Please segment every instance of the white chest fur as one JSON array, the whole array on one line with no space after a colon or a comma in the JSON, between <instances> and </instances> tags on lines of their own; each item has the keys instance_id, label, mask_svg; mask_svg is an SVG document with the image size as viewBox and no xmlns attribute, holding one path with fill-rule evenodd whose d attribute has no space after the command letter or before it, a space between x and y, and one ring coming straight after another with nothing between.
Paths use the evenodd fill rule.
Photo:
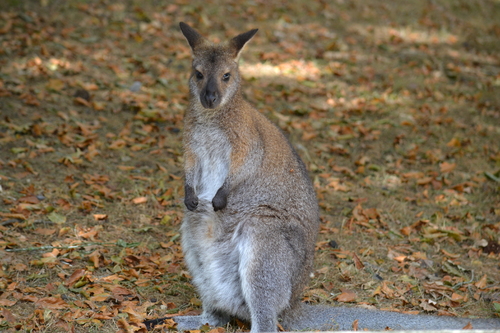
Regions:
<instances>
[{"instance_id":1,"label":"white chest fur","mask_svg":"<svg viewBox=\"0 0 500 333\"><path fill-rule=\"evenodd\" d=\"M219 189L223 184L229 172L231 147L229 142L225 134L221 130L214 126L204 127L196 131L193 137L193 141L194 153L197 159L195 173L193 181L195 192L199 199L204 200L211 201Z\"/></svg>"},{"instance_id":2,"label":"white chest fur","mask_svg":"<svg viewBox=\"0 0 500 333\"><path fill-rule=\"evenodd\" d=\"M248 284L246 280L246 267L251 259L252 251L244 232L237 231L243 226L239 225L233 234L223 238L216 226L222 223L217 214L211 210L201 213L188 212L182 226L182 244L186 262L193 276L193 280L201 295L204 309L218 309L243 319L250 320L249 310L244 295L248 293Z\"/></svg>"}]
</instances>

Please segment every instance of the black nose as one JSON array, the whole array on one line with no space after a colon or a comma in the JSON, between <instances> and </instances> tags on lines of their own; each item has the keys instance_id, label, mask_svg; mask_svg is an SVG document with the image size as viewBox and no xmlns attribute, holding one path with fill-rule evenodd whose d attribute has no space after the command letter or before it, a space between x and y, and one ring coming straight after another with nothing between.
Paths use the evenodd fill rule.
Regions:
<instances>
[{"instance_id":1,"label":"black nose","mask_svg":"<svg viewBox=\"0 0 500 333\"><path fill-rule=\"evenodd\" d=\"M206 92L205 96L205 100L207 104L207 105L211 106L215 104L217 100L217 95L216 91L214 91L207 89Z\"/></svg>"},{"instance_id":2,"label":"black nose","mask_svg":"<svg viewBox=\"0 0 500 333\"><path fill-rule=\"evenodd\" d=\"M204 89L202 95L200 96L200 100L202 104L205 108L212 109L217 108L220 102L219 96L219 92L216 80L214 77L210 77L212 78L209 78L207 84Z\"/></svg>"}]
</instances>

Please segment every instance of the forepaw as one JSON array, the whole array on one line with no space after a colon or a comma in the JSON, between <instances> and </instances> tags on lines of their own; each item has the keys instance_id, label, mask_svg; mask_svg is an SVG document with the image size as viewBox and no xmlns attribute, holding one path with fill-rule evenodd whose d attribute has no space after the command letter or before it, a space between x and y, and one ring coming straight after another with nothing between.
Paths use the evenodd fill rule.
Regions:
<instances>
[{"instance_id":1,"label":"forepaw","mask_svg":"<svg viewBox=\"0 0 500 333\"><path fill-rule=\"evenodd\" d=\"M193 211L197 208L198 204L198 198L195 193L194 188L186 184L185 187L185 195L184 202L188 210Z\"/></svg>"},{"instance_id":2,"label":"forepaw","mask_svg":"<svg viewBox=\"0 0 500 333\"><path fill-rule=\"evenodd\" d=\"M227 190L223 187L221 187L217 192L212 201L212 206L213 204L214 211L216 211L224 209L227 205L228 194Z\"/></svg>"},{"instance_id":3,"label":"forepaw","mask_svg":"<svg viewBox=\"0 0 500 333\"><path fill-rule=\"evenodd\" d=\"M193 211L197 208L198 204L198 198L196 197L192 198L188 198L186 197L184 201L185 204L188 210Z\"/></svg>"}]
</instances>

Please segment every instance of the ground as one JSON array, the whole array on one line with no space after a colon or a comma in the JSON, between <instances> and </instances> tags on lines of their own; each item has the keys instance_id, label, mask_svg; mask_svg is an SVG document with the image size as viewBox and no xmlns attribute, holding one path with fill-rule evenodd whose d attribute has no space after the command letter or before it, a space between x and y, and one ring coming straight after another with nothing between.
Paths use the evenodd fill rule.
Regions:
<instances>
[{"instance_id":1,"label":"ground","mask_svg":"<svg viewBox=\"0 0 500 333\"><path fill-rule=\"evenodd\" d=\"M142 320L173 314L200 312L200 303L183 262L178 228L183 215L182 116L187 104L190 51L178 27L179 20L187 22L215 42L254 28L260 30L241 55L245 97L286 133L306 163L318 195L322 221L313 277L304 295L304 301L342 306L362 306L396 311L477 317L500 316L500 24L500 2L492 0L403 1L387 3L373 0L301 1L275 2L178 0L170 3L155 1L7 1L0 4L0 329L4 331L69 332L143 332ZM246 330L237 324L225 330Z\"/></svg>"}]
</instances>

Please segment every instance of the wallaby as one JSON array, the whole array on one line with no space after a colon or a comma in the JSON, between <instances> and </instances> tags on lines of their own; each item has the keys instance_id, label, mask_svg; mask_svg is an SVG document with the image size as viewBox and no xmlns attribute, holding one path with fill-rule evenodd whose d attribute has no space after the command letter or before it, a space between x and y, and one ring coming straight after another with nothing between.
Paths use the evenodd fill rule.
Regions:
<instances>
[{"instance_id":1,"label":"wallaby","mask_svg":"<svg viewBox=\"0 0 500 333\"><path fill-rule=\"evenodd\" d=\"M189 79L190 99L184 122L185 204L187 208L181 228L182 244L186 262L202 300L203 312L200 316L174 316L179 331L199 328L205 324L222 327L233 317L251 322L251 332L276 332L280 323L285 330L349 330L356 319L359 328L380 329L459 329L471 322L474 328L500 328L500 319L472 319L407 315L398 313L351 308L339 308L307 305L300 302L301 294L308 281L312 268L315 243L319 228L319 211L314 190L304 164L282 132L242 98L238 58L243 47L256 33L258 29L251 30L221 44L213 44L184 22L179 25L193 52L192 74Z\"/></svg>"}]
</instances>

